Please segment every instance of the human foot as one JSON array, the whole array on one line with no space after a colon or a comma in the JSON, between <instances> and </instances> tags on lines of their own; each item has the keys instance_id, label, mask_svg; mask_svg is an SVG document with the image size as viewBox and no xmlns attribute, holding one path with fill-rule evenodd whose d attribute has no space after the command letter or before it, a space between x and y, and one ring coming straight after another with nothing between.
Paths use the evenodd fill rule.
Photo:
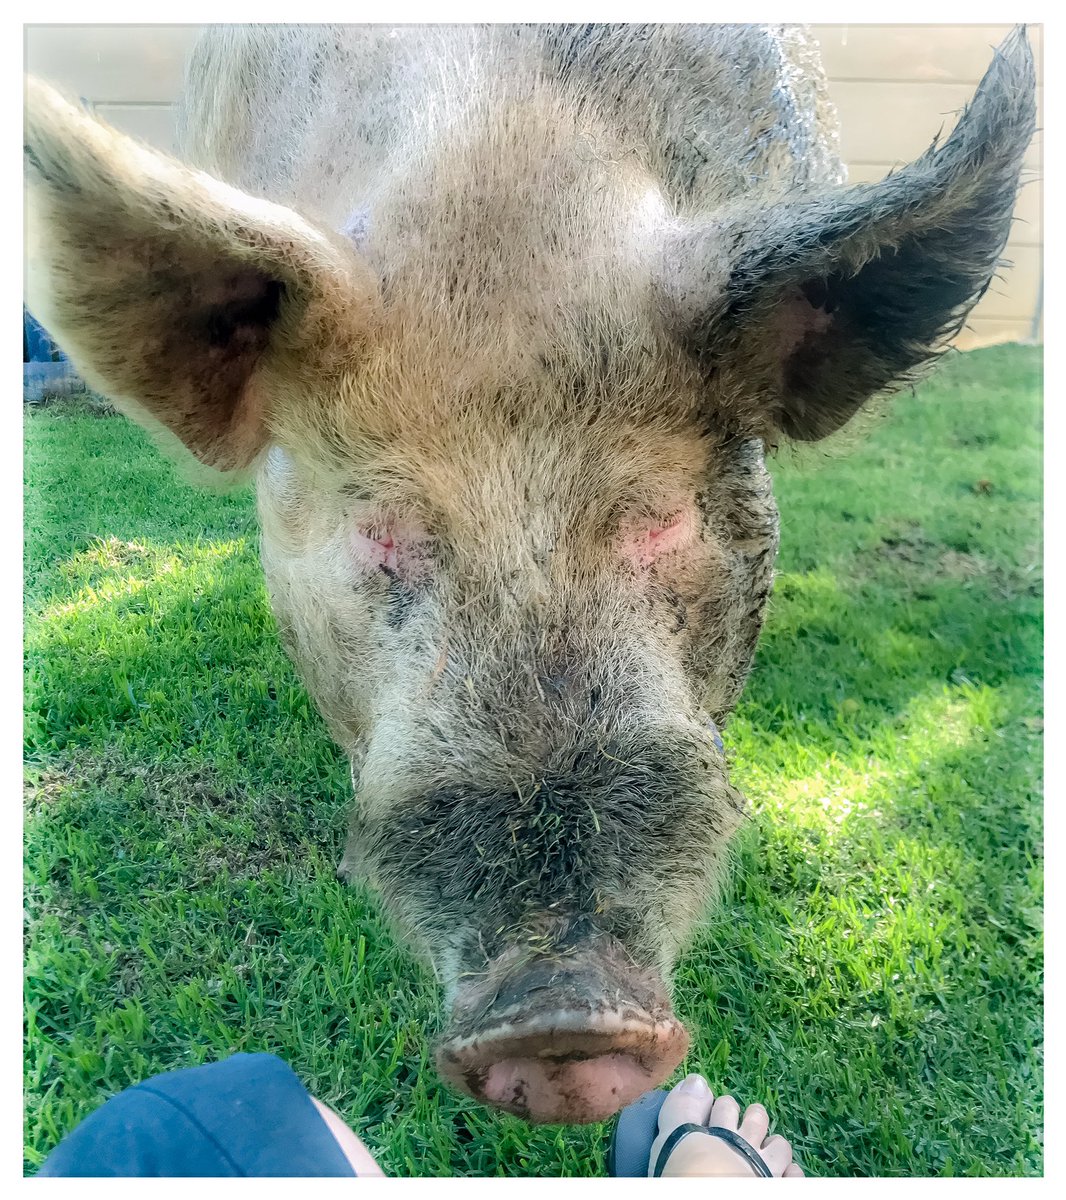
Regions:
<instances>
[{"instance_id":1,"label":"human foot","mask_svg":"<svg viewBox=\"0 0 1066 1200\"><path fill-rule=\"evenodd\" d=\"M761 1173L743 1151L736 1149L723 1136L695 1130L675 1136L686 1125L723 1128L741 1139L766 1166L773 1177L801 1177L805 1173L792 1159L791 1143L779 1135L768 1137L769 1117L762 1104L751 1104L741 1118L738 1102L731 1096L716 1097L702 1076L690 1075L670 1092L663 1103L658 1115L658 1133L652 1145L648 1170L648 1176L678 1177L753 1176ZM668 1151L662 1167L658 1170L664 1147Z\"/></svg>"}]
</instances>

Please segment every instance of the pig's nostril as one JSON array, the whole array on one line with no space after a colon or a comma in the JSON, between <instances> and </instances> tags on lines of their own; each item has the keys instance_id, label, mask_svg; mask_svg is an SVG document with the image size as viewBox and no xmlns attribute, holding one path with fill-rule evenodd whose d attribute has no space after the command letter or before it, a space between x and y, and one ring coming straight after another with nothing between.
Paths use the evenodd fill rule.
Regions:
<instances>
[{"instance_id":1,"label":"pig's nostril","mask_svg":"<svg viewBox=\"0 0 1066 1200\"><path fill-rule=\"evenodd\" d=\"M629 1010L591 1014L587 1011L562 1011L527 1022L513 1021L472 1036L448 1039L438 1047L437 1062L442 1075L456 1086L488 1104L541 1123L585 1123L605 1120L637 1097L664 1082L684 1056L689 1041L686 1031L672 1016L653 1020L648 1014Z\"/></svg>"},{"instance_id":2,"label":"pig's nostril","mask_svg":"<svg viewBox=\"0 0 1066 1200\"><path fill-rule=\"evenodd\" d=\"M491 1105L540 1123L586 1123L605 1120L645 1092L663 1083L686 1055L688 1034L673 1013L661 979L655 972L635 964L621 943L576 921L566 927L554 950L531 955L525 946L513 945L464 982L455 996L451 1026L436 1051L439 1073L458 1088Z\"/></svg>"},{"instance_id":3,"label":"pig's nostril","mask_svg":"<svg viewBox=\"0 0 1066 1200\"><path fill-rule=\"evenodd\" d=\"M489 1067L481 1080L481 1096L489 1103L538 1123L586 1123L604 1120L654 1086L653 1077L637 1059L625 1054L609 1054L586 1059L561 1060L546 1058L504 1060Z\"/></svg>"}]
</instances>

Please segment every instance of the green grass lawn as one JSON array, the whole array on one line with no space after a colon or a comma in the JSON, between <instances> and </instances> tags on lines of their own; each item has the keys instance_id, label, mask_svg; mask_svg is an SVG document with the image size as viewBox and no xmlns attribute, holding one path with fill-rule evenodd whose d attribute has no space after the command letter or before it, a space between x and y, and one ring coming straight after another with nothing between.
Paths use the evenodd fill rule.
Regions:
<instances>
[{"instance_id":1,"label":"green grass lawn","mask_svg":"<svg viewBox=\"0 0 1066 1200\"><path fill-rule=\"evenodd\" d=\"M686 1065L745 1102L762 1099L810 1174L1023 1175L1042 1171L1040 356L1033 348L1005 347L955 357L914 396L902 396L860 447L843 457L781 457L774 467L783 522L781 572L751 681L725 736L735 779L753 800L729 891L677 972L677 1010L696 1033ZM533 1128L447 1092L435 1077L427 1047L438 1021L436 986L392 938L372 898L334 881L350 790L348 773L278 646L258 565L253 504L247 493L218 496L190 490L130 423L66 407L27 415L26 1166L31 1173L60 1137L108 1096L147 1075L246 1050L274 1050L352 1123L392 1174L578 1175L602 1172L605 1128Z\"/></svg>"}]
</instances>

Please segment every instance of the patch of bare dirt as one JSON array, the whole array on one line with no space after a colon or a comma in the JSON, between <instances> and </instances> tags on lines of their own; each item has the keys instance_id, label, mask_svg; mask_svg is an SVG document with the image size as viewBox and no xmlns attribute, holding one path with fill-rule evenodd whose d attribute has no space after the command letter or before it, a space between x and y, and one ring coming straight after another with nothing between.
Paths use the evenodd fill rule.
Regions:
<instances>
[{"instance_id":1,"label":"patch of bare dirt","mask_svg":"<svg viewBox=\"0 0 1066 1200\"><path fill-rule=\"evenodd\" d=\"M103 831L122 817L122 808L129 807L134 825L158 824L159 837L166 842L171 832L189 854L183 886L193 885L195 878L215 878L221 871L234 878L248 878L280 866L300 864L308 844L335 842L338 832L316 816L312 805L297 796L270 791L259 794L223 781L210 765L194 763L182 766L134 761L123 757L80 754L62 763L27 771L24 788L27 817L48 817L48 811L68 801L100 809L93 817ZM135 836L147 839L149 831L142 827Z\"/></svg>"},{"instance_id":2,"label":"patch of bare dirt","mask_svg":"<svg viewBox=\"0 0 1066 1200\"><path fill-rule=\"evenodd\" d=\"M878 546L866 553L870 559L912 568L915 581L922 584L945 580L955 581L965 585L980 579L998 596L1008 599L1021 595L1039 595L1043 586L1039 550L1034 546L1021 546L1019 554L1021 565L1005 569L978 552L945 545L929 537L920 526L915 525L882 538Z\"/></svg>"}]
</instances>

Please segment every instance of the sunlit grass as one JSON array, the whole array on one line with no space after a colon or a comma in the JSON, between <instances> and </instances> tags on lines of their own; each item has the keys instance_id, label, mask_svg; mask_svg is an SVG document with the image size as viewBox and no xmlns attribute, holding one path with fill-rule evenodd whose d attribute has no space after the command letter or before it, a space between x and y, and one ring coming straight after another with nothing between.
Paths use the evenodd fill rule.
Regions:
<instances>
[{"instance_id":1,"label":"sunlit grass","mask_svg":"<svg viewBox=\"0 0 1066 1200\"><path fill-rule=\"evenodd\" d=\"M976 690L964 700L948 690L939 695L920 698L910 703L905 719L884 728L876 739L865 739L856 745L853 757L829 756L812 774L783 779L752 768L749 787L759 794L758 808L830 836L843 830L848 817L866 812L875 818L884 816L879 800L890 804L911 775L915 776L930 759L936 760L951 748L963 748L981 729L982 717L994 695L989 689L980 694Z\"/></svg>"},{"instance_id":2,"label":"sunlit grass","mask_svg":"<svg viewBox=\"0 0 1066 1200\"><path fill-rule=\"evenodd\" d=\"M57 564L57 570L77 591L68 599L45 608L33 624L45 631L61 627L63 617L81 614L92 608L136 596L149 589L158 602L165 605L182 591L204 592L215 584L218 561L245 552L245 539L223 541L185 547L128 542L102 538L91 548Z\"/></svg>"},{"instance_id":3,"label":"sunlit grass","mask_svg":"<svg viewBox=\"0 0 1066 1200\"><path fill-rule=\"evenodd\" d=\"M745 1100L762 1099L812 1174L1035 1174L1041 1172L1041 643L1038 353L1010 346L959 358L914 397L902 397L864 445L846 457L782 459L773 467L783 519L781 571L753 677L725 736L734 779L752 799L731 882L676 974L677 1007L695 1033L687 1064ZM427 1048L438 1019L436 986L390 935L371 897L335 881L351 781L278 645L255 552L257 537L250 495L204 495L186 487L129 423L63 411L28 417L27 497L26 1160L31 1171L58 1139L107 1095L152 1073L246 1049L275 1049L361 1132L391 1173L588 1175L602 1170L604 1129L535 1129L454 1096L438 1083Z\"/></svg>"}]
</instances>

